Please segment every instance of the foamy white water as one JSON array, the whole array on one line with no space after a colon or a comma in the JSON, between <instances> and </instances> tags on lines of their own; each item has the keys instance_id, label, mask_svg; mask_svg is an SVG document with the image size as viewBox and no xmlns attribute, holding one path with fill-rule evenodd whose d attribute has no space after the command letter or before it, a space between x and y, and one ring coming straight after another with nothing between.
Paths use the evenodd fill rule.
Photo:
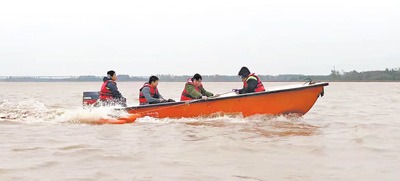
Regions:
<instances>
[{"instance_id":1,"label":"foamy white water","mask_svg":"<svg viewBox=\"0 0 400 181\"><path fill-rule=\"evenodd\" d=\"M85 124L91 120L116 114L110 108L91 110L81 108L83 91L97 91L102 83L8 83L0 82L0 139L0 180L398 180L400 165L400 119L400 83L331 83L325 90L326 95L318 100L309 113L302 117L264 116L256 116L245 118L238 116L221 116L204 118L156 119L147 117L138 119L135 123L122 125L97 125ZM142 84L137 82L118 82L120 90L128 99L128 105L138 105L138 90ZM165 83L161 82L159 88L164 97L178 100L185 83ZM205 88L215 93L222 93L241 86L240 82L232 83L205 83ZM273 86L284 86L292 83L266 83L267 89Z\"/></svg>"}]
</instances>

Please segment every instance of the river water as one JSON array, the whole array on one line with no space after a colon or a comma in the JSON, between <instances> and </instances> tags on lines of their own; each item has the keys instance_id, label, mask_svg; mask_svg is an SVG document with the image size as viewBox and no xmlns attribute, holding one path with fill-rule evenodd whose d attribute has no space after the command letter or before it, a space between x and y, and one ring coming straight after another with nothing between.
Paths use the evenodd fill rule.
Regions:
<instances>
[{"instance_id":1,"label":"river water","mask_svg":"<svg viewBox=\"0 0 400 181\"><path fill-rule=\"evenodd\" d=\"M238 116L227 116L203 118L157 119L147 117L138 119L135 123L122 125L95 125L85 123L81 120L97 119L110 113L110 109L88 110L81 109L82 91L98 91L102 83L12 83L0 82L0 180L205 180L387 180L400 181L400 83L331 83L325 90L325 96L318 99L313 108L304 117L286 116L256 116L245 118ZM123 95L128 98L128 105L138 105L138 90L142 84L138 82L119 82L118 86ZM161 82L158 89L165 98L179 99L184 83L168 83ZM231 83L214 83L204 82L205 89L215 93L222 93L241 86L241 82ZM265 83L266 87L287 85L292 83Z\"/></svg>"}]
</instances>

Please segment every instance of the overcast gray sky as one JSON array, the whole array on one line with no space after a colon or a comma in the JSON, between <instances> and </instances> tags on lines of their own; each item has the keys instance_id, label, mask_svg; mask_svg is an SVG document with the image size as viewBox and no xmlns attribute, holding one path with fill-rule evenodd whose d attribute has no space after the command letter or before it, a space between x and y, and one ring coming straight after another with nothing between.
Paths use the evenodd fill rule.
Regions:
<instances>
[{"instance_id":1,"label":"overcast gray sky","mask_svg":"<svg viewBox=\"0 0 400 181\"><path fill-rule=\"evenodd\" d=\"M162 74L171 74L180 75L197 73L235 75L243 64L248 66L250 70L259 74L329 74L332 68L348 71L353 69L358 71L400 67L400 0L394 0L261 0L201 0L196 1L184 0L162 0L158 1L144 0L137 1L131 0L122 1L80 0L57 1L51 0L12 0L0 2L0 75L102 75L111 68L119 74L141 75Z\"/></svg>"}]
</instances>

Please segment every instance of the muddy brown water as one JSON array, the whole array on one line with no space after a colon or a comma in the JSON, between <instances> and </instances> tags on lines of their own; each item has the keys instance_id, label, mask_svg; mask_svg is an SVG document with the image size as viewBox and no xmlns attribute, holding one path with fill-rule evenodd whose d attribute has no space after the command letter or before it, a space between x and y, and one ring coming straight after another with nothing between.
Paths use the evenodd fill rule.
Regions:
<instances>
[{"instance_id":1,"label":"muddy brown water","mask_svg":"<svg viewBox=\"0 0 400 181\"><path fill-rule=\"evenodd\" d=\"M304 117L288 116L255 116L246 118L232 115L195 118L168 119L140 118L134 124L116 125L93 125L80 122L108 115L112 110L104 109L94 111L82 110L81 105L83 91L97 91L102 83L12 83L0 82L0 180L206 180L374 180L400 180L400 83L331 83L325 90L325 96L319 99L312 109ZM139 82L118 82L120 90L128 99L128 105L138 105L138 90L143 83ZM161 83L158 88L165 98L179 99L184 83ZM205 89L215 93L222 93L241 86L240 82L232 83L215 83L204 82ZM292 83L265 83L266 87L287 85Z\"/></svg>"}]
</instances>

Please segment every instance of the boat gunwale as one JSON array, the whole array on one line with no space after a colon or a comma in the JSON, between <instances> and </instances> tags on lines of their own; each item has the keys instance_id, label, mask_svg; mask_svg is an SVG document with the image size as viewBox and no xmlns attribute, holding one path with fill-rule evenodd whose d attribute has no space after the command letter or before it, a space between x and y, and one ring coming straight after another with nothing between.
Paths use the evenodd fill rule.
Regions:
<instances>
[{"instance_id":1,"label":"boat gunwale","mask_svg":"<svg viewBox=\"0 0 400 181\"><path fill-rule=\"evenodd\" d=\"M148 108L159 107L170 106L183 104L187 104L187 103L191 104L209 102L224 100L229 99L233 99L247 97L259 96L277 93L287 92L294 91L302 90L311 88L328 86L330 84L326 82L322 82L320 83L315 83L311 85L299 87L291 88L276 90L261 92L257 92L245 94L239 94L234 96L226 97L217 97L205 100L197 100L185 101L173 102L154 104L136 106L121 108L115 108L118 110L128 110L126 111L132 110L136 110Z\"/></svg>"}]
</instances>

